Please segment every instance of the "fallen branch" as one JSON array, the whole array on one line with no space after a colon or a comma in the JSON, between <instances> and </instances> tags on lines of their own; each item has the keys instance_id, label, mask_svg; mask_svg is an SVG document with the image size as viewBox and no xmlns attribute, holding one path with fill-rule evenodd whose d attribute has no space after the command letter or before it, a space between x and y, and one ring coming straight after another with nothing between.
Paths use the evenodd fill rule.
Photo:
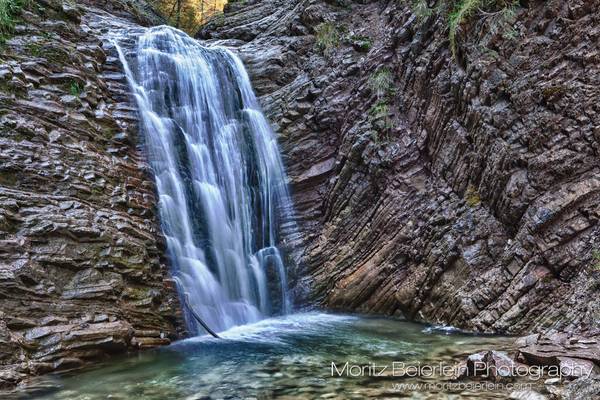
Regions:
<instances>
[{"instance_id":1,"label":"fallen branch","mask_svg":"<svg viewBox=\"0 0 600 400\"><path fill-rule=\"evenodd\" d=\"M209 334L216 338L220 338L215 332L208 327L208 326L201 318L191 306L189 302L189 297L187 292L185 293L184 294L184 301L185 305L189 310L193 316Z\"/></svg>"}]
</instances>

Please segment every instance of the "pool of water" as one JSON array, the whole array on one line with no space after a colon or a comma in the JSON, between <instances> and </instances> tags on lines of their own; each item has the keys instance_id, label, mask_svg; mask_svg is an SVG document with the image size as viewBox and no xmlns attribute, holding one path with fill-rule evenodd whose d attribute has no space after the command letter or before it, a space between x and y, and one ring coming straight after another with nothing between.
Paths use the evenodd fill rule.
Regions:
<instances>
[{"instance_id":1,"label":"pool of water","mask_svg":"<svg viewBox=\"0 0 600 400\"><path fill-rule=\"evenodd\" d=\"M74 400L118 399L126 400L229 399L300 399L323 398L337 399L388 398L506 398L506 392L484 392L425 387L399 387L400 384L442 382L450 378L441 376L421 377L402 376L401 365L454 365L468 354L484 349L508 349L513 340L509 338L467 335L459 332L390 319L315 313L305 313L269 319L254 324L234 328L221 334L221 339L204 336L180 341L168 347L112 360L93 369L66 376L50 376L54 389L34 398L49 400L67 399ZM372 369L361 367L375 365Z\"/></svg>"}]
</instances>

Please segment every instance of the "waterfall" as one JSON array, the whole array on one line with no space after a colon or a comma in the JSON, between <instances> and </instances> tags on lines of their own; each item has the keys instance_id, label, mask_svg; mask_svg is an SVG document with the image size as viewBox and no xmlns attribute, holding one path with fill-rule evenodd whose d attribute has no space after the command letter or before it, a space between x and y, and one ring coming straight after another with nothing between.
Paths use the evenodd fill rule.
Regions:
<instances>
[{"instance_id":1,"label":"waterfall","mask_svg":"<svg viewBox=\"0 0 600 400\"><path fill-rule=\"evenodd\" d=\"M290 309L284 263L280 249L279 229L291 207L284 170L275 135L261 111L244 67L238 57L224 47L206 47L177 29L163 26L146 29L140 35L134 49L127 51L115 39L115 44L138 106L143 144L155 178L161 224L166 241L173 275L182 296L188 295L189 304L212 330L222 331L234 326L254 322L274 313L288 313ZM187 324L192 332L203 333L201 326L188 315Z\"/></svg>"}]
</instances>

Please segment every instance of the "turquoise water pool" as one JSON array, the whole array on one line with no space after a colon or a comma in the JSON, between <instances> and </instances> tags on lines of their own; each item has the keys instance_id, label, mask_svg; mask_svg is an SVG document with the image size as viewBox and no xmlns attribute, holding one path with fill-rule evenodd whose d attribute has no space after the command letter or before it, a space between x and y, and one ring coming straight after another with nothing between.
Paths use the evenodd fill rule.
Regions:
<instances>
[{"instance_id":1,"label":"turquoise water pool","mask_svg":"<svg viewBox=\"0 0 600 400\"><path fill-rule=\"evenodd\" d=\"M118 399L126 400L205 399L294 399L328 398L335 399L389 398L506 398L506 393L486 392L425 387L410 387L406 384L444 383L448 378L442 376L420 377L407 377L398 375L399 365L454 365L466 355L484 349L501 349L510 345L510 338L469 335L446 329L437 329L413 323L389 319L315 313L306 313L264 320L255 324L237 327L222 333L220 339L204 336L180 341L168 347L112 360L93 369L67 376L54 376L45 378L51 389L34 397L49 400L65 399L74 400Z\"/></svg>"}]
</instances>

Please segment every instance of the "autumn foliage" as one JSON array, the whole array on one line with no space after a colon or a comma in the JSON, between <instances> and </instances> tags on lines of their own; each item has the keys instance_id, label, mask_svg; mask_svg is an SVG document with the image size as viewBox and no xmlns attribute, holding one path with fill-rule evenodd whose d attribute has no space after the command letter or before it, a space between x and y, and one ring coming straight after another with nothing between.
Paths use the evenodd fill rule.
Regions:
<instances>
[{"instance_id":1,"label":"autumn foliage","mask_svg":"<svg viewBox=\"0 0 600 400\"><path fill-rule=\"evenodd\" d=\"M228 0L152 0L154 6L167 20L169 24L184 30L190 34L194 34L202 24L206 23L210 18L222 12L224 6Z\"/></svg>"}]
</instances>

